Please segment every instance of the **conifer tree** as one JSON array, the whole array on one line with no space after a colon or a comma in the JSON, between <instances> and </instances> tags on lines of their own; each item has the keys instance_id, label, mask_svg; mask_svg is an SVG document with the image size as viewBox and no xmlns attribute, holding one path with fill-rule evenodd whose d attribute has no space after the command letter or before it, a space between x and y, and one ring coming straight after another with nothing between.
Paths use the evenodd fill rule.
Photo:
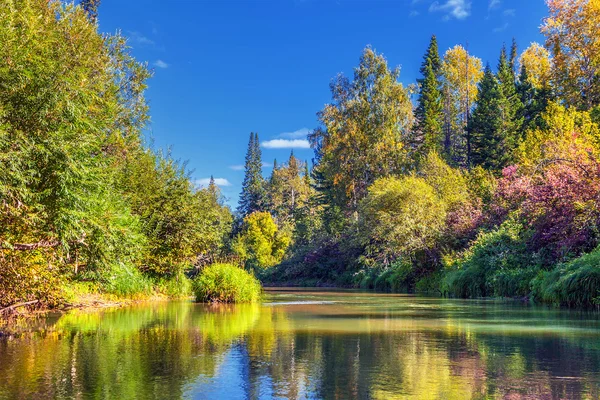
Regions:
<instances>
[{"instance_id":1,"label":"conifer tree","mask_svg":"<svg viewBox=\"0 0 600 400\"><path fill-rule=\"evenodd\" d=\"M511 61L507 58L506 49L507 48L503 47L501 53L498 66L498 75L497 73L499 93L498 100L501 111L500 118L500 126L501 134L504 138L507 146L506 150L510 152L516 147L521 137L522 121L521 117L523 105L520 98L517 93L515 78L514 72L511 67Z\"/></svg>"},{"instance_id":2,"label":"conifer tree","mask_svg":"<svg viewBox=\"0 0 600 400\"><path fill-rule=\"evenodd\" d=\"M264 181L262 175L262 163L259 139L257 133L251 133L250 136L245 162L245 175L240 196L238 211L242 218L256 211L262 211L265 193Z\"/></svg>"},{"instance_id":3,"label":"conifer tree","mask_svg":"<svg viewBox=\"0 0 600 400\"><path fill-rule=\"evenodd\" d=\"M517 43L515 38L513 38L511 48L511 52L509 62L509 66L513 74L513 81L515 81L517 72L516 65L518 57L518 48Z\"/></svg>"},{"instance_id":4,"label":"conifer tree","mask_svg":"<svg viewBox=\"0 0 600 400\"><path fill-rule=\"evenodd\" d=\"M431 41L426 53L420 70L423 78L419 80L420 89L418 103L415 113L415 127L413 133L413 144L418 157L424 156L431 151L441 152L443 145L444 138L443 133L443 108L440 79L441 60L439 56L436 36L432 36Z\"/></svg>"},{"instance_id":5,"label":"conifer tree","mask_svg":"<svg viewBox=\"0 0 600 400\"><path fill-rule=\"evenodd\" d=\"M498 82L489 65L485 69L483 78L479 85L479 89L476 107L469 122L468 128L471 135L471 161L474 166L482 166L489 169L496 170L502 167L505 161L506 153L505 139L502 135L500 130L502 109L501 111L499 101L501 94Z\"/></svg>"}]
</instances>

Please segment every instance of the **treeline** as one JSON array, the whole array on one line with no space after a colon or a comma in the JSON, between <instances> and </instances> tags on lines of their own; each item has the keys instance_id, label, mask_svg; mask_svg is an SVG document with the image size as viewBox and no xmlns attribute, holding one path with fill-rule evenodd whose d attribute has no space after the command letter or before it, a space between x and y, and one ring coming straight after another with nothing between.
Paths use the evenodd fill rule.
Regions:
<instances>
[{"instance_id":1,"label":"treeline","mask_svg":"<svg viewBox=\"0 0 600 400\"><path fill-rule=\"evenodd\" d=\"M0 3L0 307L18 302L36 300L48 306L71 301L80 292L104 292L127 295L157 291L172 294L188 290L182 273L193 264L199 254L219 252L226 244L233 219L214 183L200 190L192 183L184 164L172 159L168 153L153 150L144 144L142 132L148 121L148 108L143 95L150 72L145 64L138 63L130 54L124 36L99 34L96 21L98 0L88 0L77 6L44 0L7 0Z\"/></svg>"},{"instance_id":2,"label":"treeline","mask_svg":"<svg viewBox=\"0 0 600 400\"><path fill-rule=\"evenodd\" d=\"M591 306L600 304L600 203L599 127L600 117L600 3L586 0L548 0L549 14L541 29L546 38L545 46L534 43L520 53L515 40L509 48L503 46L493 69L458 44L440 56L436 37L432 37L421 66L421 77L416 86L403 86L399 81L399 69L391 69L382 55L366 47L351 79L340 74L331 84L332 101L317 114L321 125L308 136L316 155L311 172L292 155L287 164L275 168L269 181L260 176L260 152L255 134L251 139L239 212L243 222L235 234L233 250L252 267L272 267L262 272L263 279L294 284L334 284L402 291L407 290L435 291L459 297L501 296L534 298L542 301L575 306Z\"/></svg>"}]
</instances>

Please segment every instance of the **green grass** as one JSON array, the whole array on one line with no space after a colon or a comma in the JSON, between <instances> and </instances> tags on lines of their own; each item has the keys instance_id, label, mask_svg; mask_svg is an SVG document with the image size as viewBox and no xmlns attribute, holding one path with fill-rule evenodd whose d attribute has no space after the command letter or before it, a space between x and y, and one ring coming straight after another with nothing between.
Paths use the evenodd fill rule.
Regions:
<instances>
[{"instance_id":1,"label":"green grass","mask_svg":"<svg viewBox=\"0 0 600 400\"><path fill-rule=\"evenodd\" d=\"M153 283L151 279L143 274L136 267L123 264L118 264L110 267L112 268L107 272L101 284L101 292L111 294L125 298L131 298L141 296L146 296L152 293L153 289Z\"/></svg>"},{"instance_id":2,"label":"green grass","mask_svg":"<svg viewBox=\"0 0 600 400\"><path fill-rule=\"evenodd\" d=\"M597 249L588 254L582 256L564 264L560 264L553 270L542 274L533 281L533 290L535 299L552 304L573 307L588 307L600 306L600 248Z\"/></svg>"},{"instance_id":3,"label":"green grass","mask_svg":"<svg viewBox=\"0 0 600 400\"><path fill-rule=\"evenodd\" d=\"M242 269L232 264L213 264L203 269L193 282L193 291L198 302L229 303L252 303L256 302L260 299L261 291L261 287L260 283L253 275Z\"/></svg>"}]
</instances>

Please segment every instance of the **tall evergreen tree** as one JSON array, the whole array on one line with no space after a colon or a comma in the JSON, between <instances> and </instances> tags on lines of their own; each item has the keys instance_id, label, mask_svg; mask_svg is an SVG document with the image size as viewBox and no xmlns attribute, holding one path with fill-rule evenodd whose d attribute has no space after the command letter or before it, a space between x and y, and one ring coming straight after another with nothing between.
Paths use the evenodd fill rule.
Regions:
<instances>
[{"instance_id":1,"label":"tall evergreen tree","mask_svg":"<svg viewBox=\"0 0 600 400\"><path fill-rule=\"evenodd\" d=\"M551 98L551 92L548 85L546 85L536 88L530 80L528 71L525 65L522 65L517 86L517 92L523 105L521 111L522 125L522 138L528 130L536 128L542 128L544 125L544 120L541 115L546 109Z\"/></svg>"},{"instance_id":2,"label":"tall evergreen tree","mask_svg":"<svg viewBox=\"0 0 600 400\"><path fill-rule=\"evenodd\" d=\"M420 89L418 103L415 113L415 126L413 132L413 145L418 157L422 157L432 150L438 152L442 151L444 141L443 128L444 119L440 77L441 69L441 61L438 50L437 40L435 36L432 36L430 44L427 50L420 70L423 78L419 80Z\"/></svg>"},{"instance_id":3,"label":"tall evergreen tree","mask_svg":"<svg viewBox=\"0 0 600 400\"><path fill-rule=\"evenodd\" d=\"M518 48L517 43L515 38L513 38L511 48L511 50L509 62L509 66L513 74L513 81L515 81L517 72L516 66L518 57Z\"/></svg>"},{"instance_id":4,"label":"tall evergreen tree","mask_svg":"<svg viewBox=\"0 0 600 400\"><path fill-rule=\"evenodd\" d=\"M489 65L485 69L483 78L479 85L479 89L476 106L469 122L468 128L471 136L471 161L473 166L482 166L489 169L495 170L499 169L503 166L506 159L506 150L505 139L502 135L500 128L502 110L500 109L499 100L501 93L498 82Z\"/></svg>"},{"instance_id":5,"label":"tall evergreen tree","mask_svg":"<svg viewBox=\"0 0 600 400\"><path fill-rule=\"evenodd\" d=\"M262 163L259 139L257 133L250 133L250 137L245 162L245 175L240 196L238 211L241 218L256 211L262 211L265 194L264 180L262 176Z\"/></svg>"},{"instance_id":6,"label":"tall evergreen tree","mask_svg":"<svg viewBox=\"0 0 600 400\"><path fill-rule=\"evenodd\" d=\"M523 105L517 91L514 72L511 66L511 62L507 57L506 50L503 46L500 56L497 75L498 81L499 95L498 100L501 111L500 128L501 133L504 137L507 146L506 150L511 153L518 144L521 137L522 121L521 117Z\"/></svg>"}]
</instances>

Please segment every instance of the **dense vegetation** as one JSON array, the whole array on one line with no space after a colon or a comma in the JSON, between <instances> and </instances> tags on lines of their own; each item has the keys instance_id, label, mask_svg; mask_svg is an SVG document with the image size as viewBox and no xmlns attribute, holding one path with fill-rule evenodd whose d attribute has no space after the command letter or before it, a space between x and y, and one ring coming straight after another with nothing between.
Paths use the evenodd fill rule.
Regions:
<instances>
[{"instance_id":1,"label":"dense vegetation","mask_svg":"<svg viewBox=\"0 0 600 400\"><path fill-rule=\"evenodd\" d=\"M43 0L9 0L0 3L0 194L0 306L34 300L50 306L70 301L81 291L112 293L121 296L131 296L159 291L171 295L190 289L183 274L199 255L220 251L231 228L232 216L214 185L200 190L192 184L184 165L163 152L155 151L144 145L142 131L149 119L143 93L151 71L130 56L124 37L99 34L95 20L97 1L84 1L81 7Z\"/></svg>"},{"instance_id":2,"label":"dense vegetation","mask_svg":"<svg viewBox=\"0 0 600 400\"><path fill-rule=\"evenodd\" d=\"M518 297L571 306L600 305L599 277L600 207L600 67L600 4L589 0L548 0L549 14L541 29L547 40L544 46L534 43L519 54L516 41L500 50L496 68L491 68L458 44L440 56L436 37L432 38L421 65L421 77L415 87L399 84L399 69L390 69L384 57L368 46L364 51L351 79L340 74L331 84L332 100L318 114L320 125L308 136L316 154L309 174L292 155L287 165L275 168L271 179L264 181L252 163L261 163L256 151L247 159L247 180L239 213L247 222L269 213L289 245L283 257L276 256L283 245L275 245L275 226L261 235L265 242L259 250L233 248L249 265L266 267L281 259L277 267L259 271L262 278L275 283L339 285L400 291L432 291L456 297ZM239 233L235 241L260 243L247 227ZM272 257L264 263L255 262L261 253Z\"/></svg>"},{"instance_id":3,"label":"dense vegetation","mask_svg":"<svg viewBox=\"0 0 600 400\"><path fill-rule=\"evenodd\" d=\"M66 302L82 290L129 296L157 291L172 295L189 293L189 272L220 259L236 260L264 280L277 283L350 286L401 291L433 291L459 297L499 296L532 298L555 304L588 306L600 304L600 211L600 4L593 0L546 0L550 11L541 29L547 39L544 46L534 43L519 54L516 41L501 49L495 70L458 44L440 56L435 36L426 50L417 86L399 83L399 69L391 69L383 56L367 46L351 79L340 74L331 84L332 101L317 114L320 125L308 136L315 153L311 168L292 153L285 164L275 164L270 178L263 178L259 134L250 134L242 192L236 216L226 207L215 183L199 189L191 181L185 165L145 145L142 132L149 118L144 96L149 69L132 58L122 36L98 34L96 19L97 0L75 6L47 0L11 0L0 3L0 248L0 306L36 299L48 306ZM197 279L195 284L201 300L203 291ZM214 271L230 274L219 264Z\"/></svg>"},{"instance_id":4,"label":"dense vegetation","mask_svg":"<svg viewBox=\"0 0 600 400\"><path fill-rule=\"evenodd\" d=\"M193 283L193 289L197 301L205 303L253 303L259 300L261 292L261 286L259 281L250 273L235 265L229 264L214 264L205 267L195 279Z\"/></svg>"}]
</instances>

